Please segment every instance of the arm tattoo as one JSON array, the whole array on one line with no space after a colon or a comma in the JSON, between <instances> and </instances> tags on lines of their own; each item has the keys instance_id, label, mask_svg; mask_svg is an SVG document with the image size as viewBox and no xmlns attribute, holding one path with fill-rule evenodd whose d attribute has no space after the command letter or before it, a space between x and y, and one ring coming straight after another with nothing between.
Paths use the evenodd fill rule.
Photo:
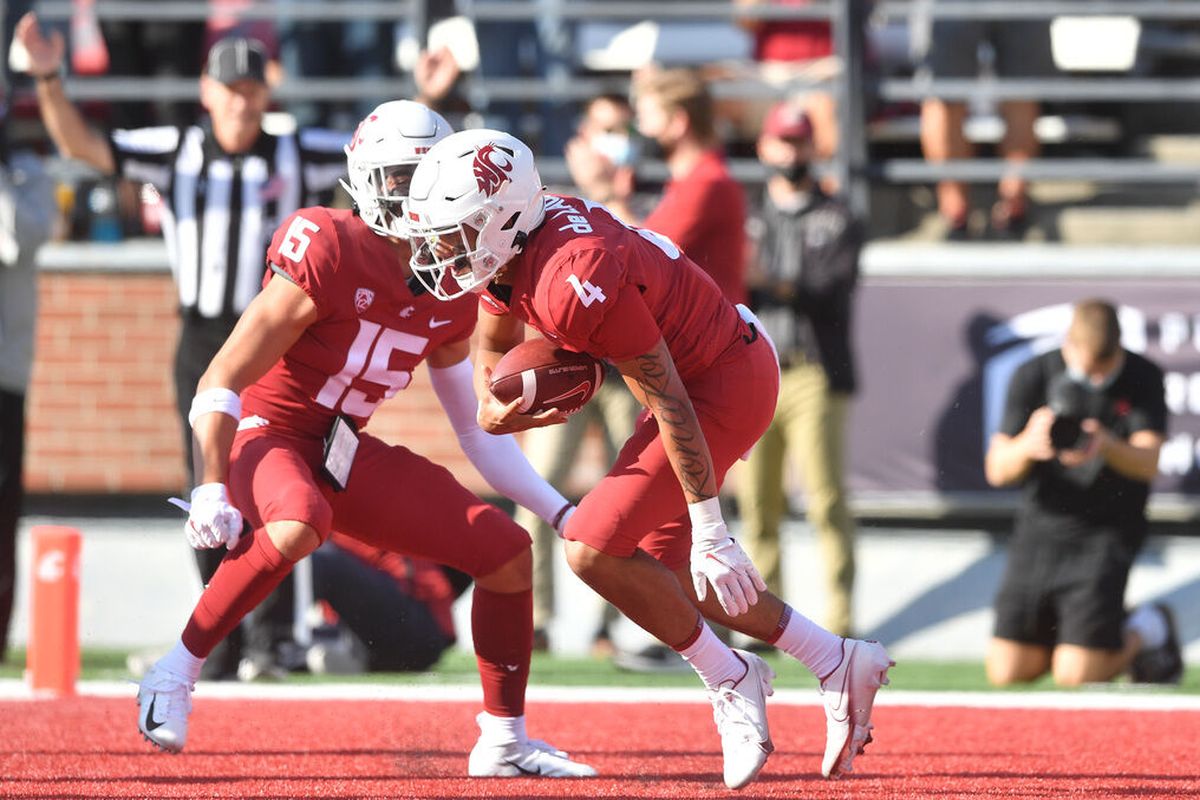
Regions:
<instances>
[{"instance_id":1,"label":"arm tattoo","mask_svg":"<svg viewBox=\"0 0 1200 800\"><path fill-rule=\"evenodd\" d=\"M697 419L686 395L682 398L670 392L670 368L657 353L650 353L635 358L640 370L636 380L645 395L647 404L659 420L662 433L670 438L677 456L676 471L689 502L707 498L706 488L711 478L711 460L705 453L704 443Z\"/></svg>"}]
</instances>

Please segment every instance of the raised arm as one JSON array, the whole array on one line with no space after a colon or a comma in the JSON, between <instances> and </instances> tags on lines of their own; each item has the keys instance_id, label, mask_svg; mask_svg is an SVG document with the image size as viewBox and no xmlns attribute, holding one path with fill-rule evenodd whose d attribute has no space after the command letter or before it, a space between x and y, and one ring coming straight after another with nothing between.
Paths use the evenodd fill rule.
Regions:
<instances>
[{"instance_id":1,"label":"raised arm","mask_svg":"<svg viewBox=\"0 0 1200 800\"><path fill-rule=\"evenodd\" d=\"M89 127L78 110L67 97L61 76L65 51L65 43L62 34L55 29L47 39L41 32L36 14L31 11L22 16L15 29L14 39L27 50L29 58L29 72L35 79L37 100L41 116L53 142L63 156L83 161L106 175L115 172L116 164L108 141Z\"/></svg>"}]
</instances>

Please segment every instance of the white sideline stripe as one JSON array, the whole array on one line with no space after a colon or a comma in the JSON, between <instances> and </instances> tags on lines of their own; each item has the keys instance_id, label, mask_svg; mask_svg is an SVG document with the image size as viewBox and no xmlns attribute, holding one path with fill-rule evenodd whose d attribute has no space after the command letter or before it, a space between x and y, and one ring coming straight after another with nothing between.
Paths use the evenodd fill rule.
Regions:
<instances>
[{"instance_id":1,"label":"white sideline stripe","mask_svg":"<svg viewBox=\"0 0 1200 800\"><path fill-rule=\"evenodd\" d=\"M908 691L884 689L878 696L877 705L885 706L1087 710L1200 711L1200 696L1128 691L1035 692L966 692ZM361 700L417 702L480 702L483 698L479 685L300 684L253 684L230 682L199 682L195 697L202 699L318 700ZM635 703L708 704L700 688L644 688L531 686L528 691L529 702L556 703ZM93 697L135 697L137 684L131 681L83 681L78 684L78 695ZM819 706L822 700L815 690L779 689L770 701L770 705ZM0 681L0 700L24 700L37 699L21 679L4 679Z\"/></svg>"}]
</instances>

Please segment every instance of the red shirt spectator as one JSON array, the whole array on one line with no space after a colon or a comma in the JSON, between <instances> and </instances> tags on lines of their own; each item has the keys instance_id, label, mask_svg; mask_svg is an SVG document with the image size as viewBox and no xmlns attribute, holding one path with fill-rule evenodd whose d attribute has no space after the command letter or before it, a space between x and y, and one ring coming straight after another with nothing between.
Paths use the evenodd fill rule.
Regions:
<instances>
[{"instance_id":1,"label":"red shirt spectator","mask_svg":"<svg viewBox=\"0 0 1200 800\"><path fill-rule=\"evenodd\" d=\"M827 20L768 20L754 27L754 58L758 61L776 61L785 62L804 61L827 57L833 54L831 25ZM809 0L774 0L774 5L788 5L801 6L809 4Z\"/></svg>"},{"instance_id":2,"label":"red shirt spectator","mask_svg":"<svg viewBox=\"0 0 1200 800\"><path fill-rule=\"evenodd\" d=\"M684 252L713 278L727 299L736 304L746 300L744 283L746 202L743 190L730 174L719 151L714 149L707 151L685 177L668 182L660 203L644 221L643 226L667 236L682 248Z\"/></svg>"}]
</instances>

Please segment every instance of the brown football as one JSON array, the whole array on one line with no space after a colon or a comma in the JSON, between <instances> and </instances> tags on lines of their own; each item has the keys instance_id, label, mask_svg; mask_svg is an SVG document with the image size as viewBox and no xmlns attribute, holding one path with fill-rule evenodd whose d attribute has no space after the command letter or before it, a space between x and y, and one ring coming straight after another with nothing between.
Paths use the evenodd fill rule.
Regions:
<instances>
[{"instance_id":1,"label":"brown football","mask_svg":"<svg viewBox=\"0 0 1200 800\"><path fill-rule=\"evenodd\" d=\"M603 363L588 354L574 352L558 347L543 337L523 342L509 351L500 359L492 373L490 387L492 394L502 402L509 403L518 398L522 399L517 409L523 414L536 414L551 407L572 414L588 402L602 383L604 375Z\"/></svg>"}]
</instances>

